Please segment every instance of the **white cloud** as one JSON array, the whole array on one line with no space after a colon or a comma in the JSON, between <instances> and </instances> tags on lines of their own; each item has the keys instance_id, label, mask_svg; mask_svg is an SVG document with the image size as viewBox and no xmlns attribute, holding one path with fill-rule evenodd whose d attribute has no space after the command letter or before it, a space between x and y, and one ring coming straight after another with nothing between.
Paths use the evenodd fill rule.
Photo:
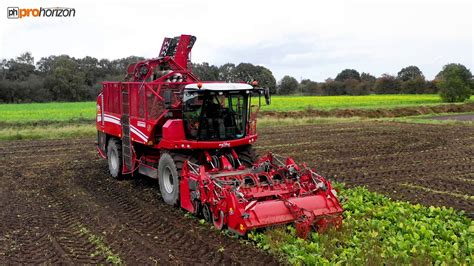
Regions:
<instances>
[{"instance_id":1,"label":"white cloud","mask_svg":"<svg viewBox=\"0 0 474 266\"><path fill-rule=\"evenodd\" d=\"M76 18L55 19L51 18L26 18L19 20L8 20L5 15L0 20L0 58L12 58L25 51L31 51L36 59L53 54L69 54L76 57L89 55L101 58L118 58L130 55L157 56L163 36L174 36L183 33L196 35L198 39L192 54L195 62L206 61L215 64L247 62L264 65L272 70L278 79L287 74L294 76L319 80L334 76L344 68L352 68L377 75L387 72L394 74L406 65L418 65L429 79L435 76L444 64L451 62L461 63L472 69L473 65L473 2L433 1L422 0L406 1L255 1L194 1L190 0L162 1L64 1L53 0L37 1L3 0L0 5L0 12L6 12L6 7L12 6L29 7L67 6L77 8Z\"/></svg>"}]
</instances>

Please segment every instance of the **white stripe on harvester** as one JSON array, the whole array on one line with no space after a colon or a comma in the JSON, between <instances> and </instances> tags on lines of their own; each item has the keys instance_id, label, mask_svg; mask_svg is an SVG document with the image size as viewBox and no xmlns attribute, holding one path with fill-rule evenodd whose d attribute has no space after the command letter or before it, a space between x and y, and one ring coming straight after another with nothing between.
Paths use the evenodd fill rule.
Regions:
<instances>
[{"instance_id":1,"label":"white stripe on harvester","mask_svg":"<svg viewBox=\"0 0 474 266\"><path fill-rule=\"evenodd\" d=\"M246 211L251 208L252 208L256 205L257 201L253 201L248 204L247 205L244 209Z\"/></svg>"},{"instance_id":2,"label":"white stripe on harvester","mask_svg":"<svg viewBox=\"0 0 474 266\"><path fill-rule=\"evenodd\" d=\"M119 125L120 125L120 121L118 121L107 116L105 116L104 119L104 121L113 123Z\"/></svg>"},{"instance_id":3,"label":"white stripe on harvester","mask_svg":"<svg viewBox=\"0 0 474 266\"><path fill-rule=\"evenodd\" d=\"M132 125L130 125L131 132L133 133L146 142L147 140L147 136L142 132L138 129ZM104 115L104 121L110 122L119 125L121 125L120 119L117 117L111 115L105 114Z\"/></svg>"},{"instance_id":4,"label":"white stripe on harvester","mask_svg":"<svg viewBox=\"0 0 474 266\"><path fill-rule=\"evenodd\" d=\"M110 118L118 121L119 123L120 121L121 120L117 117L111 115L105 114L104 115L105 117L109 117Z\"/></svg>"},{"instance_id":5,"label":"white stripe on harvester","mask_svg":"<svg viewBox=\"0 0 474 266\"><path fill-rule=\"evenodd\" d=\"M138 136L140 138L145 142L147 141L147 139L141 135L140 136L139 131L138 133L135 129L131 128L131 132Z\"/></svg>"},{"instance_id":6,"label":"white stripe on harvester","mask_svg":"<svg viewBox=\"0 0 474 266\"><path fill-rule=\"evenodd\" d=\"M143 132L142 132L137 128L132 125L130 125L131 129L136 131L138 135L139 133L143 138L147 139L146 133L145 135Z\"/></svg>"}]
</instances>

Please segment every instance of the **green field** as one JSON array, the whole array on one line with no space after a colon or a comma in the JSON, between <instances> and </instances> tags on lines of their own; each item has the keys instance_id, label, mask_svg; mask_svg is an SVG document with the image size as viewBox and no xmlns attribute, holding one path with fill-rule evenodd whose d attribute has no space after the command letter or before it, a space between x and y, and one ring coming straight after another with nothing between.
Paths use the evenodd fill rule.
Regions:
<instances>
[{"instance_id":1,"label":"green field","mask_svg":"<svg viewBox=\"0 0 474 266\"><path fill-rule=\"evenodd\" d=\"M95 102L84 102L62 103L56 103L42 103L20 104L0 104L0 122L23 122L42 121L46 120L53 121L65 121L73 119L93 119L96 111Z\"/></svg>"},{"instance_id":2,"label":"green field","mask_svg":"<svg viewBox=\"0 0 474 266\"><path fill-rule=\"evenodd\" d=\"M304 110L310 108L328 110L338 108L346 109L355 108L388 108L408 106L441 104L442 103L438 95L432 94L426 95L378 95L356 96L273 96L271 105L267 106L262 106L262 111L281 111ZM95 109L95 102L78 102L76 103L43 103L21 104L0 104L0 122L27 122L47 120L54 121L65 121L73 119L94 119Z\"/></svg>"},{"instance_id":3,"label":"green field","mask_svg":"<svg viewBox=\"0 0 474 266\"><path fill-rule=\"evenodd\" d=\"M411 106L441 104L442 102L437 94L427 94L415 95L409 94L401 95L397 94L395 95L376 95L354 96L273 96L271 105L262 107L262 111L285 111L302 110L310 108L327 110L339 108L341 109L364 108L387 108Z\"/></svg>"},{"instance_id":4,"label":"green field","mask_svg":"<svg viewBox=\"0 0 474 266\"><path fill-rule=\"evenodd\" d=\"M8 104L0 104L0 140L65 138L93 136L95 132L94 118L95 114L95 102L56 103ZM269 111L289 111L306 110L310 108L326 110L334 109L371 108L389 108L409 106L418 106L442 104L438 95L378 95L356 96L273 96L271 105L262 107L262 112ZM259 127L279 125L292 125L316 123L350 122L362 119L357 117L345 118L325 118L311 117L295 119L291 118L284 118L280 119L261 117L259 121ZM427 119L416 120L423 123L431 121ZM438 123L447 123L450 121L434 121ZM403 120L409 122L413 120Z\"/></svg>"}]
</instances>

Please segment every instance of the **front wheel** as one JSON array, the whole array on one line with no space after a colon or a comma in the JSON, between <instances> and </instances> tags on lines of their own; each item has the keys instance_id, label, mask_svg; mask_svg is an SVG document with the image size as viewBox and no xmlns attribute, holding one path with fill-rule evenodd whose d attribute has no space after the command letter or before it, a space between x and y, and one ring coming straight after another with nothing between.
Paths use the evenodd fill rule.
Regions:
<instances>
[{"instance_id":1,"label":"front wheel","mask_svg":"<svg viewBox=\"0 0 474 266\"><path fill-rule=\"evenodd\" d=\"M173 156L168 153L163 153L159 161L158 170L158 176L160 191L164 202L170 205L178 205L179 197L179 184L182 166L187 157L179 155Z\"/></svg>"},{"instance_id":2,"label":"front wheel","mask_svg":"<svg viewBox=\"0 0 474 266\"><path fill-rule=\"evenodd\" d=\"M238 156L241 161L245 166L250 167L257 161L257 154L255 150L252 145L244 145L246 146L237 147L235 150Z\"/></svg>"}]
</instances>

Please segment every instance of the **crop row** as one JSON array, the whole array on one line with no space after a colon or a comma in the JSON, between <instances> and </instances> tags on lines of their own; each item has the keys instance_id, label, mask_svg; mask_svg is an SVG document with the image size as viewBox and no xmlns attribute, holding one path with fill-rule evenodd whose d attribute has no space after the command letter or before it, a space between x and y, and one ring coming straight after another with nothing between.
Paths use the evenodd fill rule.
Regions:
<instances>
[{"instance_id":1,"label":"crop row","mask_svg":"<svg viewBox=\"0 0 474 266\"><path fill-rule=\"evenodd\" d=\"M295 237L295 230L293 226L270 230L260 233L254 233L249 236L258 246L282 257L293 264L347 263L352 264L462 264L472 265L474 261L474 222L461 212L445 207L427 207L417 204L399 201L394 201L383 195L369 191L363 187L357 187L345 190L339 183L339 193L345 210L343 227L339 231L332 230L324 234L312 233L310 237L306 240Z\"/></svg>"}]
</instances>

